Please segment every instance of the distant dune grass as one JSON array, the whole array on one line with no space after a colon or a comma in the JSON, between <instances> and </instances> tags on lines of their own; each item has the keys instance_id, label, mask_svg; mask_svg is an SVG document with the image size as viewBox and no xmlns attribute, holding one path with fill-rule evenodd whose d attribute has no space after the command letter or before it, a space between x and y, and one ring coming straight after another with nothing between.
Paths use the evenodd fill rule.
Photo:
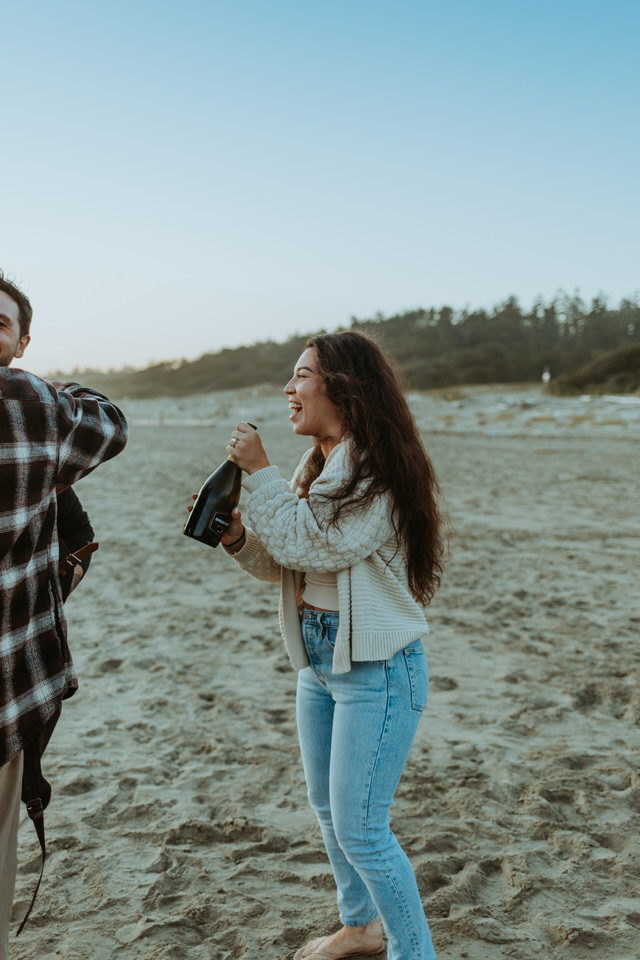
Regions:
<instances>
[{"instance_id":1,"label":"distant dune grass","mask_svg":"<svg viewBox=\"0 0 640 960\"><path fill-rule=\"evenodd\" d=\"M587 363L552 380L549 385L550 392L556 395L600 394L609 393L632 393L640 391L640 346L632 345L613 350Z\"/></svg>"},{"instance_id":2,"label":"distant dune grass","mask_svg":"<svg viewBox=\"0 0 640 960\"><path fill-rule=\"evenodd\" d=\"M555 393L610 392L636 391L639 387L640 301L624 299L617 308L610 308L604 299L595 299L589 307L578 297L564 297L546 304L538 301L527 313L512 296L489 312L483 310L419 309L385 318L381 315L369 320L351 319L351 329L360 331L376 339L394 360L408 390L456 389L464 385L539 383L545 368L557 375L550 388ZM167 396L175 397L268 384L281 386L289 380L294 363L304 348L306 336L298 334L281 343L270 340L205 354L198 359L159 363L142 370L99 371L87 370L57 377L62 380L75 379L116 399Z\"/></svg>"}]
</instances>

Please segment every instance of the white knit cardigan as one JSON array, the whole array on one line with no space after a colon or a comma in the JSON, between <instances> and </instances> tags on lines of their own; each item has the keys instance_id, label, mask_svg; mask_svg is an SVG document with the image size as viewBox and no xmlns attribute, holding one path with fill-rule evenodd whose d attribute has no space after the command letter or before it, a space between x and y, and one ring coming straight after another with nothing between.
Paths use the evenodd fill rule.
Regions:
<instances>
[{"instance_id":1,"label":"white knit cardigan","mask_svg":"<svg viewBox=\"0 0 640 960\"><path fill-rule=\"evenodd\" d=\"M364 509L344 509L337 527L329 523L336 504L325 497L340 487L349 471L349 445L343 440L331 452L319 477L311 484L307 500L298 497L298 482L311 449L304 454L290 483L284 480L276 466L269 466L246 476L243 485L249 494L246 544L233 556L242 568L256 578L281 583L279 616L282 634L292 666L298 671L309 664L302 637L299 608L303 591L305 571L336 572L339 601L339 624L333 660L333 673L348 673L353 661L385 660L429 632L424 613L409 591L405 556L398 544L391 520L391 498L383 495Z\"/></svg>"}]
</instances>

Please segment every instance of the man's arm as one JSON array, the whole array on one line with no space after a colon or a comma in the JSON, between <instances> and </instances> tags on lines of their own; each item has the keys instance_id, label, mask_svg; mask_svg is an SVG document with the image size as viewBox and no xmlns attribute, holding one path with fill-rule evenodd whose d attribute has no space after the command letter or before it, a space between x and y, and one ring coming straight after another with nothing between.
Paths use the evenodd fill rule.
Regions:
<instances>
[{"instance_id":1,"label":"man's arm","mask_svg":"<svg viewBox=\"0 0 640 960\"><path fill-rule=\"evenodd\" d=\"M57 483L73 484L79 478L88 474L101 463L112 458L121 452L128 440L128 427L124 416L118 407L97 391L72 383L62 385L57 391L59 446ZM52 390L57 389L51 385Z\"/></svg>"},{"instance_id":2,"label":"man's arm","mask_svg":"<svg viewBox=\"0 0 640 960\"><path fill-rule=\"evenodd\" d=\"M42 514L39 523L44 523L45 505L55 493L56 486L71 484L120 452L127 442L128 432L126 421L121 411L99 392L73 384L62 385L58 390L53 384L22 370L0 367L0 471L2 479L0 486L0 562L12 553L26 526L36 523L36 515ZM25 548L28 540L21 540L21 549ZM35 531L31 537L40 535Z\"/></svg>"}]
</instances>

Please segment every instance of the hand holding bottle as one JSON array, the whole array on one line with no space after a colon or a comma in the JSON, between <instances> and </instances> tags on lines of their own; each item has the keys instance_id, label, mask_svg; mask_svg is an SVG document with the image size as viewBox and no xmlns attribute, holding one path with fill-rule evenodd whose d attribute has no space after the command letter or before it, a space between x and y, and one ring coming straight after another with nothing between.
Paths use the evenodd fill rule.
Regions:
<instances>
[{"instance_id":1,"label":"hand holding bottle","mask_svg":"<svg viewBox=\"0 0 640 960\"><path fill-rule=\"evenodd\" d=\"M244 534L245 529L241 519L241 512L237 507L232 512L232 519L221 539L221 544L225 547L237 544L236 549L240 548L240 541Z\"/></svg>"},{"instance_id":2,"label":"hand holding bottle","mask_svg":"<svg viewBox=\"0 0 640 960\"><path fill-rule=\"evenodd\" d=\"M238 544L235 553L244 545L244 531L237 505L240 498L243 467L251 472L269 464L259 438L257 445L251 442L251 436L257 436L257 429L252 423L239 422L227 448L230 455L205 481L196 497L183 531L186 536L215 548L225 535L224 545L231 548ZM241 464L236 455L236 447L240 447Z\"/></svg>"},{"instance_id":3,"label":"hand holding bottle","mask_svg":"<svg viewBox=\"0 0 640 960\"><path fill-rule=\"evenodd\" d=\"M240 509L234 508L231 514L231 520L225 532L221 537L220 541L224 547L239 543L245 532L244 524L242 523ZM193 504L186 507L189 514L193 509ZM196 501L199 495L194 493L191 498Z\"/></svg>"},{"instance_id":4,"label":"hand holding bottle","mask_svg":"<svg viewBox=\"0 0 640 960\"><path fill-rule=\"evenodd\" d=\"M246 422L240 421L236 426L226 449L238 467L250 474L270 465L259 434Z\"/></svg>"}]
</instances>

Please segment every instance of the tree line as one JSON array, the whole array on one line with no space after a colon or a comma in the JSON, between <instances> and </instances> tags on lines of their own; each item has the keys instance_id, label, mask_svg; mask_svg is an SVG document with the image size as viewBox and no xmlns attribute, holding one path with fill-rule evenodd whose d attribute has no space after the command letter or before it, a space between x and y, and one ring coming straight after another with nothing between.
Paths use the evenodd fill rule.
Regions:
<instances>
[{"instance_id":1,"label":"tree line","mask_svg":"<svg viewBox=\"0 0 640 960\"><path fill-rule=\"evenodd\" d=\"M587 304L578 296L561 295L546 303L539 299L526 311L513 296L489 310L454 310L449 307L410 310L387 318L380 314L368 319L351 318L350 329L359 330L375 338L398 363L407 388L419 390L474 383L539 382L545 369L556 379L612 351L640 344L640 303L637 298L624 300L612 307L602 295ZM297 335L282 343L269 341L203 355L199 360L157 364L144 370L103 373L83 371L84 381L117 397L175 396L268 383L281 386L290 377L291 369L304 346L307 336Z\"/></svg>"},{"instance_id":2,"label":"tree line","mask_svg":"<svg viewBox=\"0 0 640 960\"><path fill-rule=\"evenodd\" d=\"M610 307L603 297L596 298L587 306L579 296L561 295L547 304L540 300L535 302L530 310L524 311L514 296L489 311L481 310L454 312L450 307L409 312L385 320L380 317L363 321L352 318L352 326L365 332L380 330L392 353L403 370L406 383L410 388L425 389L465 383L501 383L539 381L545 369L554 378L582 366L600 355L640 342L640 302L626 298L616 307Z\"/></svg>"}]
</instances>

